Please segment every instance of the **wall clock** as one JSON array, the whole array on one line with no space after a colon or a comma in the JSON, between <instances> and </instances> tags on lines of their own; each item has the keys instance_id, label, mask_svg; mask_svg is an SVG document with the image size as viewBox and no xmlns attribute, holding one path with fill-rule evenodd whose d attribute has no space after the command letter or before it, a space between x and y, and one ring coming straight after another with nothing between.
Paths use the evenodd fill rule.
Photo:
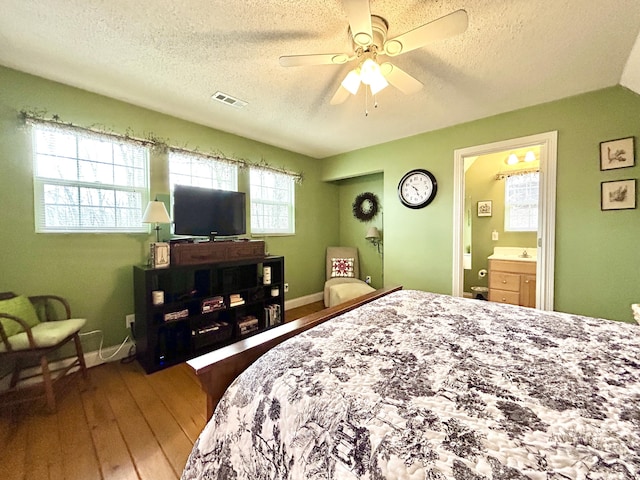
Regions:
<instances>
[{"instance_id":1,"label":"wall clock","mask_svg":"<svg viewBox=\"0 0 640 480\"><path fill-rule=\"evenodd\" d=\"M356 196L356 197L352 206L354 216L359 220L363 222L367 222L374 218L378 214L379 205L377 196L371 192L365 192Z\"/></svg>"},{"instance_id":2,"label":"wall clock","mask_svg":"<svg viewBox=\"0 0 640 480\"><path fill-rule=\"evenodd\" d=\"M435 177L429 171L422 169L415 169L408 172L403 176L398 185L398 196L403 205L415 209L422 208L430 204L435 197L437 190L437 183Z\"/></svg>"}]
</instances>

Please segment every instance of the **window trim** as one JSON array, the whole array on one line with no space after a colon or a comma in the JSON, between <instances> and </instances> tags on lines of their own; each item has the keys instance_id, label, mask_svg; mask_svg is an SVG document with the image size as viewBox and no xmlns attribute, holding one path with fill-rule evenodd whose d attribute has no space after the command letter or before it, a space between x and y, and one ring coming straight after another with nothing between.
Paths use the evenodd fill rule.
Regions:
<instances>
[{"instance_id":1,"label":"window trim","mask_svg":"<svg viewBox=\"0 0 640 480\"><path fill-rule=\"evenodd\" d=\"M104 134L87 129L44 121L29 121L32 147L32 175L34 190L34 231L38 233L55 234L59 233L68 234L109 234L114 233L125 234L150 233L149 226L140 222L138 227L118 227L114 224L108 227L83 227L77 224L62 227L58 226L47 226L45 215L45 190L48 185L73 187L78 189L85 188L92 188L125 193L136 193L140 195L139 217L141 217L150 197L149 185L150 181L149 167L150 159L149 143L123 137L118 135ZM47 177L38 175L38 159L37 136L39 131L57 132L63 135L74 135L77 144L79 138L90 139L117 144L121 144L142 148L144 153L143 164L141 168L131 167L143 172L143 186L125 186L112 183L105 183ZM76 163L80 161L92 162L93 160L79 158L77 148L75 157L64 157L73 159ZM75 207L82 207L79 196L78 203ZM118 211L118 206L114 205L113 210ZM112 166L115 165L112 155Z\"/></svg>"},{"instance_id":2,"label":"window trim","mask_svg":"<svg viewBox=\"0 0 640 480\"><path fill-rule=\"evenodd\" d=\"M510 175L505 178L504 191L504 232L525 233L537 232L539 227L539 200L540 178L539 171L530 171L517 174L518 175ZM529 221L529 226L525 228L513 228L511 225L511 205L508 201L508 192L511 178L518 176L530 176L535 174L537 177L537 181L538 185L536 191L537 195L536 210L535 215L531 215L530 211L528 217ZM525 206L524 204L515 204L518 206ZM532 205L527 205L530 209ZM529 183L533 183L530 180Z\"/></svg>"},{"instance_id":3,"label":"window trim","mask_svg":"<svg viewBox=\"0 0 640 480\"><path fill-rule=\"evenodd\" d=\"M249 178L249 193L250 199L249 203L250 213L250 235L255 236L263 237L270 236L290 236L295 235L295 185L298 177L296 175L269 169L264 169L257 167L250 167ZM270 175L286 177L289 182L289 191L290 201L286 202L280 202L268 200L255 199L253 193L251 176L253 172L263 172ZM286 205L288 211L287 215L288 219L288 226L286 231L280 230L271 230L267 229L261 230L256 230L254 219L254 204L269 205Z\"/></svg>"}]
</instances>

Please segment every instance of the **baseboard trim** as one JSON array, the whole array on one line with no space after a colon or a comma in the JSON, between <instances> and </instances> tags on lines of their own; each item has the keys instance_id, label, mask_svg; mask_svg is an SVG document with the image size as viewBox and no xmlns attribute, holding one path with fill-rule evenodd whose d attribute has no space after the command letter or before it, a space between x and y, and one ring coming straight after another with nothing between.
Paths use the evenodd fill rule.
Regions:
<instances>
[{"instance_id":1,"label":"baseboard trim","mask_svg":"<svg viewBox=\"0 0 640 480\"><path fill-rule=\"evenodd\" d=\"M88 352L84 354L85 362L88 369L108 362L118 361L128 356L130 348L134 343L130 340L123 345L119 352L120 344L102 349L102 359L99 350ZM40 372L41 370L39 366L27 368L22 370L21 375L27 377L32 377L20 382L18 386L26 386L42 382ZM50 362L49 365L51 370L57 370L63 368L75 360L75 357L67 359L63 359ZM11 375L8 374L0 380L0 392L8 391ZM70 371L75 371L79 368L75 368Z\"/></svg>"},{"instance_id":2,"label":"baseboard trim","mask_svg":"<svg viewBox=\"0 0 640 480\"><path fill-rule=\"evenodd\" d=\"M322 292L312 294L285 301L285 311L319 301L322 301L324 298L324 293Z\"/></svg>"},{"instance_id":3,"label":"baseboard trim","mask_svg":"<svg viewBox=\"0 0 640 480\"><path fill-rule=\"evenodd\" d=\"M120 348L120 344L104 348L101 353L97 350L89 352L85 352L84 357L87 368L91 368L109 362L118 361L128 356L131 346L136 345L130 339ZM323 300L324 296L323 292L320 292L285 301L285 311L319 301ZM19 385L27 385L41 382L39 376L40 366L28 368L23 370L22 375L27 376L36 375L23 382ZM74 360L74 358L70 359L64 359L50 362L50 366L51 370L58 370ZM10 375L7 375L0 380L0 393L9 389Z\"/></svg>"}]
</instances>

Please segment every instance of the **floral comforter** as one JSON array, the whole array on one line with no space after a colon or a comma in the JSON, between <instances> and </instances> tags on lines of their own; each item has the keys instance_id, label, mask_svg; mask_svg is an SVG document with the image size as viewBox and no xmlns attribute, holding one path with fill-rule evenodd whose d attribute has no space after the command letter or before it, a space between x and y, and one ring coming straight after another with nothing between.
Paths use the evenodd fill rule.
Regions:
<instances>
[{"instance_id":1,"label":"floral comforter","mask_svg":"<svg viewBox=\"0 0 640 480\"><path fill-rule=\"evenodd\" d=\"M640 479L640 326L610 321L407 290L396 292L329 321L287 341L265 354L231 385L195 445L183 473L182 479L465 479Z\"/></svg>"}]
</instances>

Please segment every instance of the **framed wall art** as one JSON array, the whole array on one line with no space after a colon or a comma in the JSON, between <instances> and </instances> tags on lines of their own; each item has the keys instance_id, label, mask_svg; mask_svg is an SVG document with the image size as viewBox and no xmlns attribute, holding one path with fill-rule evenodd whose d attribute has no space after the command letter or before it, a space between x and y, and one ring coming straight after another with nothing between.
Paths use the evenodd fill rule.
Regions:
<instances>
[{"instance_id":1,"label":"framed wall art","mask_svg":"<svg viewBox=\"0 0 640 480\"><path fill-rule=\"evenodd\" d=\"M492 201L488 200L489 201L478 201L477 209L477 213L478 217L491 217L492 215Z\"/></svg>"},{"instance_id":2,"label":"framed wall art","mask_svg":"<svg viewBox=\"0 0 640 480\"><path fill-rule=\"evenodd\" d=\"M622 180L603 182L601 184L601 210L611 210L636 209L636 179L629 179L627 180Z\"/></svg>"},{"instance_id":3,"label":"framed wall art","mask_svg":"<svg viewBox=\"0 0 640 480\"><path fill-rule=\"evenodd\" d=\"M619 139L602 142L600 144L600 171L629 167L635 166L634 145L634 137L628 137Z\"/></svg>"}]
</instances>

